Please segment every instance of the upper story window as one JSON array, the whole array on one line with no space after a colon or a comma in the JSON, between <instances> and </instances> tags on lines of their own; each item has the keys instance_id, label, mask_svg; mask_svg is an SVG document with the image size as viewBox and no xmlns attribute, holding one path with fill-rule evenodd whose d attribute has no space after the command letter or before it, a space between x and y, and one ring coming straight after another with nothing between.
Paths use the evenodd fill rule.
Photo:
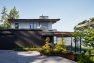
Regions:
<instances>
[{"instance_id":1,"label":"upper story window","mask_svg":"<svg viewBox=\"0 0 94 63\"><path fill-rule=\"evenodd\" d=\"M19 29L19 23L15 23L15 29Z\"/></svg>"},{"instance_id":2,"label":"upper story window","mask_svg":"<svg viewBox=\"0 0 94 63\"><path fill-rule=\"evenodd\" d=\"M34 22L34 29L37 29L37 22Z\"/></svg>"},{"instance_id":3,"label":"upper story window","mask_svg":"<svg viewBox=\"0 0 94 63\"><path fill-rule=\"evenodd\" d=\"M38 29L40 25L40 23L38 22L32 22L30 25L30 29Z\"/></svg>"}]
</instances>

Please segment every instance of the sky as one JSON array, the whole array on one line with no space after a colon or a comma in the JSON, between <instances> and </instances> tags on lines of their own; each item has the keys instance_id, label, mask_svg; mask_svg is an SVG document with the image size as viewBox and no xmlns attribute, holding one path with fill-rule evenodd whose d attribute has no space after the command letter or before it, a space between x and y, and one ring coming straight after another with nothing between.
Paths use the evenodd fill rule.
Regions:
<instances>
[{"instance_id":1,"label":"sky","mask_svg":"<svg viewBox=\"0 0 94 63\"><path fill-rule=\"evenodd\" d=\"M88 20L90 18L94 17L94 0L0 0L0 14L1 12L3 7L6 6L8 10L8 11L14 7L15 6L19 12L20 16L20 20L22 17L22 19L24 18L28 19L39 18L39 15L40 17L43 13L44 16L49 16L49 18L53 18L57 19L60 18L60 21L56 22L58 23L53 24L53 29L58 29L56 30L61 31L72 32L73 30L75 25L76 25L80 22L84 20ZM1 17L1 13L0 15Z\"/></svg>"}]
</instances>

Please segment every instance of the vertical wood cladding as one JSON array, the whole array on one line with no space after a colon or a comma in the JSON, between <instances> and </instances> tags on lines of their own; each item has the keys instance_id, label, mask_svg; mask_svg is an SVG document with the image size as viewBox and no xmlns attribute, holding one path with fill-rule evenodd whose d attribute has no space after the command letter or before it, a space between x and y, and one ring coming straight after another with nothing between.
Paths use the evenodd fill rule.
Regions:
<instances>
[{"instance_id":1,"label":"vertical wood cladding","mask_svg":"<svg viewBox=\"0 0 94 63\"><path fill-rule=\"evenodd\" d=\"M40 30L0 30L0 49L13 49L17 47L27 47L38 46L42 46L43 44L42 36L41 35L42 31Z\"/></svg>"}]
</instances>

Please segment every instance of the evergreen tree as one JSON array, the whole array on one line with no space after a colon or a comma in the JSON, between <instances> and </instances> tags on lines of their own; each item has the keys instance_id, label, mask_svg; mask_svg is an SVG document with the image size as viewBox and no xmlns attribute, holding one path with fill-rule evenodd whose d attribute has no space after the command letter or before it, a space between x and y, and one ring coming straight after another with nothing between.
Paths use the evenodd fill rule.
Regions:
<instances>
[{"instance_id":1,"label":"evergreen tree","mask_svg":"<svg viewBox=\"0 0 94 63\"><path fill-rule=\"evenodd\" d=\"M14 8L10 10L8 17L8 19L18 19L19 17L19 12L17 11L15 5Z\"/></svg>"},{"instance_id":2,"label":"evergreen tree","mask_svg":"<svg viewBox=\"0 0 94 63\"><path fill-rule=\"evenodd\" d=\"M3 24L7 21L8 16L7 18L8 15L7 12L7 8L5 7L3 7L3 9L1 13L1 20L2 24L0 25L0 29L6 28L7 27Z\"/></svg>"},{"instance_id":3,"label":"evergreen tree","mask_svg":"<svg viewBox=\"0 0 94 63\"><path fill-rule=\"evenodd\" d=\"M7 8L5 7L3 7L3 9L1 13L2 14L1 17L1 22L3 22L7 20Z\"/></svg>"},{"instance_id":4,"label":"evergreen tree","mask_svg":"<svg viewBox=\"0 0 94 63\"><path fill-rule=\"evenodd\" d=\"M1 13L2 14L1 19L1 21L4 23L0 26L3 27L5 29L9 29L11 26L10 21L9 23L8 19L18 19L19 17L19 12L17 11L15 6L14 5L13 10L12 8L8 14L7 12L7 8L5 7L3 7L3 9Z\"/></svg>"}]
</instances>

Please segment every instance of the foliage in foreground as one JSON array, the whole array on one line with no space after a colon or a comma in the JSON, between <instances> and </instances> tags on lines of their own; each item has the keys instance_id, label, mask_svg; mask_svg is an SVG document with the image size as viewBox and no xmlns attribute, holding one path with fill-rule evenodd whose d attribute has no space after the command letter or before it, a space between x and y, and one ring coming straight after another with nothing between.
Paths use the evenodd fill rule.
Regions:
<instances>
[{"instance_id":1,"label":"foliage in foreground","mask_svg":"<svg viewBox=\"0 0 94 63\"><path fill-rule=\"evenodd\" d=\"M45 40L45 44L43 46L41 51L40 52L46 55L50 55L52 51L51 43L50 42L50 38L48 36Z\"/></svg>"},{"instance_id":2,"label":"foliage in foreground","mask_svg":"<svg viewBox=\"0 0 94 63\"><path fill-rule=\"evenodd\" d=\"M66 49L64 47L64 39L63 38L58 42L57 42L55 46L54 51L58 53L58 54L66 52Z\"/></svg>"},{"instance_id":3,"label":"foliage in foreground","mask_svg":"<svg viewBox=\"0 0 94 63\"><path fill-rule=\"evenodd\" d=\"M93 59L91 58L91 54L90 53L86 54L87 53L83 52L79 55L78 59L78 63L94 63Z\"/></svg>"},{"instance_id":4,"label":"foliage in foreground","mask_svg":"<svg viewBox=\"0 0 94 63\"><path fill-rule=\"evenodd\" d=\"M93 47L94 49L94 27L90 25L94 22L94 17L92 18L88 19L90 20L85 20L82 22L78 23L78 25L74 27L74 29L76 32L74 32L79 34L75 34L76 38L77 36L79 40L79 37L81 37L83 45L84 46ZM80 26L80 27L78 26L82 24L86 25L84 26ZM81 34L79 33L78 32L81 32Z\"/></svg>"},{"instance_id":5,"label":"foliage in foreground","mask_svg":"<svg viewBox=\"0 0 94 63\"><path fill-rule=\"evenodd\" d=\"M41 53L45 55L61 55L61 54L66 52L66 49L64 47L64 40L62 39L61 41L57 42L55 46L53 48L50 42L50 39L47 37L45 41L46 41L46 42L42 48Z\"/></svg>"},{"instance_id":6,"label":"foliage in foreground","mask_svg":"<svg viewBox=\"0 0 94 63\"><path fill-rule=\"evenodd\" d=\"M83 31L79 30L74 31L74 32L73 36L76 37L76 42L77 42L81 41L81 45L86 46L84 47L89 47L94 48L94 28L88 28Z\"/></svg>"}]
</instances>

